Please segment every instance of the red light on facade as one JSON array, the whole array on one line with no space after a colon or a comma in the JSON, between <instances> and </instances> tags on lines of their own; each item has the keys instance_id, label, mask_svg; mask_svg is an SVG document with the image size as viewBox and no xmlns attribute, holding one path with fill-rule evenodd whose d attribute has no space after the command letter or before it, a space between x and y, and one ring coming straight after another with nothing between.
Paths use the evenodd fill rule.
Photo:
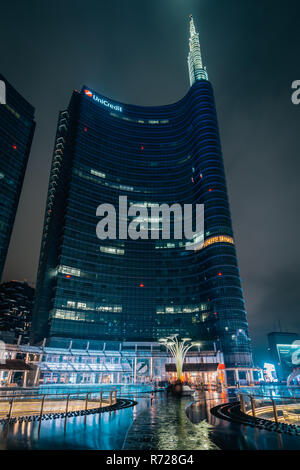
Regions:
<instances>
[{"instance_id":1,"label":"red light on facade","mask_svg":"<svg viewBox=\"0 0 300 470\"><path fill-rule=\"evenodd\" d=\"M203 174L201 172L199 176L202 180L203 177Z\"/></svg>"},{"instance_id":2,"label":"red light on facade","mask_svg":"<svg viewBox=\"0 0 300 470\"><path fill-rule=\"evenodd\" d=\"M220 272L219 271L218 276L222 276L222 272Z\"/></svg>"},{"instance_id":3,"label":"red light on facade","mask_svg":"<svg viewBox=\"0 0 300 470\"><path fill-rule=\"evenodd\" d=\"M17 150L17 146L15 145L12 146L14 150Z\"/></svg>"},{"instance_id":4,"label":"red light on facade","mask_svg":"<svg viewBox=\"0 0 300 470\"><path fill-rule=\"evenodd\" d=\"M85 126L84 131L87 132L87 127L86 128Z\"/></svg>"},{"instance_id":5,"label":"red light on facade","mask_svg":"<svg viewBox=\"0 0 300 470\"><path fill-rule=\"evenodd\" d=\"M64 276L67 278L68 278L72 277L69 275Z\"/></svg>"},{"instance_id":6,"label":"red light on facade","mask_svg":"<svg viewBox=\"0 0 300 470\"><path fill-rule=\"evenodd\" d=\"M143 288L141 287L144 287L144 284L142 283L140 283L139 286L139 287Z\"/></svg>"},{"instance_id":7,"label":"red light on facade","mask_svg":"<svg viewBox=\"0 0 300 470\"><path fill-rule=\"evenodd\" d=\"M211 188L207 191L212 192L214 190Z\"/></svg>"},{"instance_id":8,"label":"red light on facade","mask_svg":"<svg viewBox=\"0 0 300 470\"><path fill-rule=\"evenodd\" d=\"M141 150L144 150L144 146L142 144L141 146Z\"/></svg>"},{"instance_id":9,"label":"red light on facade","mask_svg":"<svg viewBox=\"0 0 300 470\"><path fill-rule=\"evenodd\" d=\"M214 315L217 315L217 312L214 312Z\"/></svg>"}]
</instances>

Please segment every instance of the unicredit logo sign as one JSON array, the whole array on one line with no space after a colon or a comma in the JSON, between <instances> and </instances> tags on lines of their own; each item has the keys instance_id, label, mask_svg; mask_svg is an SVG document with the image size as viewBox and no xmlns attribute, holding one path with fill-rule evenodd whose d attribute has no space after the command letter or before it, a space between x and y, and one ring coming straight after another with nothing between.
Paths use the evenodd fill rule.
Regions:
<instances>
[{"instance_id":1,"label":"unicredit logo sign","mask_svg":"<svg viewBox=\"0 0 300 470\"><path fill-rule=\"evenodd\" d=\"M123 111L121 106L117 105L114 105L105 99L98 96L94 94L94 93L87 89L84 90L85 95L91 98L95 101L102 105L110 108L116 111L122 112Z\"/></svg>"}]
</instances>

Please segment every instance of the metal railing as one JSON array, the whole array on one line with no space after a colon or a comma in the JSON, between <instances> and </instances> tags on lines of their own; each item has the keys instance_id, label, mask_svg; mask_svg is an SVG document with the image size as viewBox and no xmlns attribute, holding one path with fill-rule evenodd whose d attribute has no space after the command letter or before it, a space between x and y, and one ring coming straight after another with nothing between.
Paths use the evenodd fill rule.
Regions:
<instances>
[{"instance_id":1,"label":"metal railing","mask_svg":"<svg viewBox=\"0 0 300 470\"><path fill-rule=\"evenodd\" d=\"M118 390L103 391L103 390L85 392L77 391L71 393L35 394L30 395L26 393L13 394L4 396L0 396L0 419L7 419L9 423L12 418L19 418L23 416L39 416L41 421L43 415L48 414L58 414L66 416L71 412L86 411L98 408L115 405L117 402L117 396Z\"/></svg>"},{"instance_id":2,"label":"metal railing","mask_svg":"<svg viewBox=\"0 0 300 470\"><path fill-rule=\"evenodd\" d=\"M116 390L120 393L121 388L112 384L100 386L95 384L91 385L92 384L75 385L77 386L72 385L58 384L60 385L52 384L50 385L42 385L34 387L18 387L14 388L6 387L0 387L0 402L2 398L14 396L16 397L21 396L33 397L41 395L60 395L75 394L98 393L102 391L107 394L110 390Z\"/></svg>"},{"instance_id":3,"label":"metal railing","mask_svg":"<svg viewBox=\"0 0 300 470\"><path fill-rule=\"evenodd\" d=\"M239 393L238 395L240 403L241 411L246 414L248 414L256 418L261 418L279 423L294 424L300 425L300 397L292 396L292 397L273 395L265 395L245 393Z\"/></svg>"}]
</instances>

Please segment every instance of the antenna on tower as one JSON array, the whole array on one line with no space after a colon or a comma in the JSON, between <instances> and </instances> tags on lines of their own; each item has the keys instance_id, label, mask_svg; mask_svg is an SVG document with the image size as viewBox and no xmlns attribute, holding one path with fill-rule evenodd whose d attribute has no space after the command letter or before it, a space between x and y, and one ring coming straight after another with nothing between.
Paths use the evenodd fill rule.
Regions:
<instances>
[{"instance_id":1,"label":"antenna on tower","mask_svg":"<svg viewBox=\"0 0 300 470\"><path fill-rule=\"evenodd\" d=\"M206 69L203 65L200 44L199 39L199 35L196 31L194 23L193 17L190 13L189 17L190 19L190 31L189 46L190 50L188 56L188 63L190 83L191 87L196 81L201 80L208 80L208 76L206 70Z\"/></svg>"}]
</instances>

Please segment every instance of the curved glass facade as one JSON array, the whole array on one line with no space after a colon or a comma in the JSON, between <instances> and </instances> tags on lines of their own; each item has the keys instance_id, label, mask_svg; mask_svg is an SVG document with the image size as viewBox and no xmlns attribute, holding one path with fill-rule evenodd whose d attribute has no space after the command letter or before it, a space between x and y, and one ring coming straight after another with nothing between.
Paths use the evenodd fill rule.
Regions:
<instances>
[{"instance_id":1,"label":"curved glass facade","mask_svg":"<svg viewBox=\"0 0 300 470\"><path fill-rule=\"evenodd\" d=\"M251 347L232 229L212 86L209 81L200 80L195 82L185 97L175 104L157 107L141 107L116 103L85 87L80 92L74 91L68 110L60 113L50 179L38 276L34 326L36 341L46 336L105 340L150 341L175 333L201 340L219 340L227 366L252 366ZM162 203L205 204L205 240L201 250L185 250L185 240L99 240L96 235L96 226L99 220L95 213L99 204L108 203L118 206L120 196L127 196L128 204L137 204L149 208Z\"/></svg>"}]
</instances>

